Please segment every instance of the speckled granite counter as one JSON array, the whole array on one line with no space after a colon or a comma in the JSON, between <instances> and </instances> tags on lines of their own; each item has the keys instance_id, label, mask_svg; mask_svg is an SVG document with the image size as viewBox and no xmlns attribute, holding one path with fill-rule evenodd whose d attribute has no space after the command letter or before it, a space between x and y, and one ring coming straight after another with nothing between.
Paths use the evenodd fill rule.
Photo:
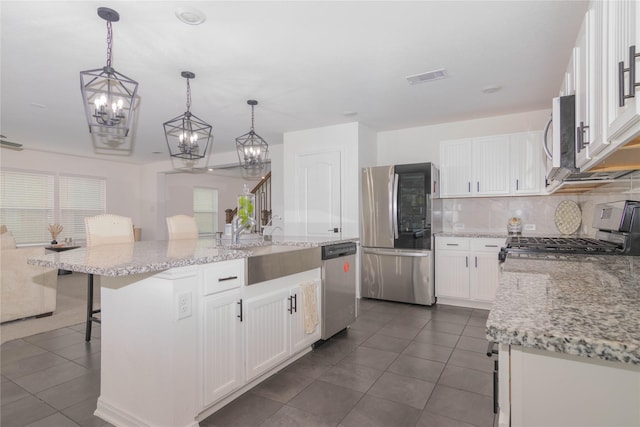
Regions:
<instances>
[{"instance_id":1,"label":"speckled granite counter","mask_svg":"<svg viewBox=\"0 0 640 427\"><path fill-rule=\"evenodd\" d=\"M252 250L260 246L268 245L291 246L291 250L296 250L295 247L315 247L344 242L357 241L357 238L346 238L341 236L316 238L312 237L274 237L272 242L264 242L260 239L252 240L244 240L239 244L220 243L213 239L158 241L143 241L130 244L118 244L76 249L29 259L30 264L104 276L123 276L154 272L191 265L204 264L253 256Z\"/></svg>"},{"instance_id":2,"label":"speckled granite counter","mask_svg":"<svg viewBox=\"0 0 640 427\"><path fill-rule=\"evenodd\" d=\"M500 343L527 347L574 355L640 365L640 257L566 255L559 259L537 258L533 256L519 258L510 256L501 266L500 284L487 323L487 338Z\"/></svg>"},{"instance_id":3,"label":"speckled granite counter","mask_svg":"<svg viewBox=\"0 0 640 427\"><path fill-rule=\"evenodd\" d=\"M475 232L440 232L435 234L436 237L451 237L474 238L503 238L506 240L508 236L506 233L497 233Z\"/></svg>"}]
</instances>

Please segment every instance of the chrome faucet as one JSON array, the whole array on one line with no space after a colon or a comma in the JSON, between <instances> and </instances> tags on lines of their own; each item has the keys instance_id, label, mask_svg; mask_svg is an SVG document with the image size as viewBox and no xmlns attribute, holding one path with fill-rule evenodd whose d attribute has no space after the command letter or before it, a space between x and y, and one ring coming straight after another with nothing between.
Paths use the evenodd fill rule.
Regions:
<instances>
[{"instance_id":1,"label":"chrome faucet","mask_svg":"<svg viewBox=\"0 0 640 427\"><path fill-rule=\"evenodd\" d=\"M256 222L254 218L249 217L245 223L242 223L242 219L237 215L232 221L232 244L239 244L239 236L243 233L255 226L256 226Z\"/></svg>"},{"instance_id":2,"label":"chrome faucet","mask_svg":"<svg viewBox=\"0 0 640 427\"><path fill-rule=\"evenodd\" d=\"M272 236L274 232L278 229L282 230L283 229L279 226L270 226L272 223L274 219L281 220L282 220L282 217L276 214L277 215L272 215L270 219L266 225L262 228L263 239L266 241L272 241Z\"/></svg>"}]
</instances>

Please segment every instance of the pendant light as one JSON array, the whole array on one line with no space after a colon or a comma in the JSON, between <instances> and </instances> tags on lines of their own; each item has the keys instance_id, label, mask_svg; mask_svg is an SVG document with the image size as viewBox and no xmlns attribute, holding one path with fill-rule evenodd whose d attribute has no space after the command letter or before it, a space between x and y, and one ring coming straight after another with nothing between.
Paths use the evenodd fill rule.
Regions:
<instances>
[{"instance_id":1,"label":"pendant light","mask_svg":"<svg viewBox=\"0 0 640 427\"><path fill-rule=\"evenodd\" d=\"M130 130L138 84L137 82L115 71L112 65L112 22L119 22L119 14L115 10L101 6L97 11L99 17L107 21L107 62L104 67L80 72L81 89L87 121L90 133L114 137L126 137Z\"/></svg>"},{"instance_id":2,"label":"pendant light","mask_svg":"<svg viewBox=\"0 0 640 427\"><path fill-rule=\"evenodd\" d=\"M255 100L248 100L247 104L251 106L251 127L249 132L237 138L236 139L236 147L240 165L245 169L259 171L265 167L268 153L268 143L254 131L254 108L259 102Z\"/></svg>"},{"instance_id":3,"label":"pendant light","mask_svg":"<svg viewBox=\"0 0 640 427\"><path fill-rule=\"evenodd\" d=\"M191 102L191 96L190 79L195 78L195 74L189 71L182 71L181 76L187 80L187 100L186 105L187 109L185 113L163 124L166 140L171 156L192 162L205 157L211 137L212 130L212 126L197 117L190 112Z\"/></svg>"}]
</instances>

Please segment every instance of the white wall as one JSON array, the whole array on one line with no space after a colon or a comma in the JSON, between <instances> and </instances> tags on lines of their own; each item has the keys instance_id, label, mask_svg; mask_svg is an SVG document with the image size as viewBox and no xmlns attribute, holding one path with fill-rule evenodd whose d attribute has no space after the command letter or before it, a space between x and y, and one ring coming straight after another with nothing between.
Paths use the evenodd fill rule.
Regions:
<instances>
[{"instance_id":1,"label":"white wall","mask_svg":"<svg viewBox=\"0 0 640 427\"><path fill-rule=\"evenodd\" d=\"M3 169L15 169L38 172L46 172L61 175L77 175L81 176L105 178L107 182L107 192L106 196L107 212L132 218L136 227L145 227L140 214L141 176L139 165L107 160L103 160L25 149L21 151L6 149L0 149L0 165Z\"/></svg>"},{"instance_id":2,"label":"white wall","mask_svg":"<svg viewBox=\"0 0 640 427\"><path fill-rule=\"evenodd\" d=\"M536 130L543 130L551 110L539 110L530 112L464 121L452 122L428 126L424 126L384 132L379 132L377 136L377 165L383 165L428 162L432 162L439 166L439 143L444 140L522 132Z\"/></svg>"}]
</instances>

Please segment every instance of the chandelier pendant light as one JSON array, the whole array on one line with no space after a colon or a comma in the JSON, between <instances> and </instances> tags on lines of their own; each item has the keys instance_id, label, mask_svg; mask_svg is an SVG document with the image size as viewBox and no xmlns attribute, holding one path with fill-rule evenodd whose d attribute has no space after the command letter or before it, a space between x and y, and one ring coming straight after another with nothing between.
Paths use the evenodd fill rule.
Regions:
<instances>
[{"instance_id":1,"label":"chandelier pendant light","mask_svg":"<svg viewBox=\"0 0 640 427\"><path fill-rule=\"evenodd\" d=\"M81 89L89 132L101 135L120 137L126 137L130 131L138 83L130 78L119 73L112 67L112 22L119 22L119 14L115 10L101 6L98 10L98 15L107 22L107 62L105 67L80 72Z\"/></svg>"},{"instance_id":2,"label":"chandelier pendant light","mask_svg":"<svg viewBox=\"0 0 640 427\"><path fill-rule=\"evenodd\" d=\"M181 76L187 79L187 101L186 105L187 109L185 113L163 124L167 144L172 157L180 158L192 162L205 157L211 137L213 127L197 117L190 112L191 102L191 96L190 79L195 78L195 74L188 71L182 71Z\"/></svg>"},{"instance_id":3,"label":"chandelier pendant light","mask_svg":"<svg viewBox=\"0 0 640 427\"><path fill-rule=\"evenodd\" d=\"M268 154L268 143L254 131L254 108L259 102L255 100L248 100L247 104L251 106L251 127L249 132L237 138L236 139L236 147L240 165L245 169L258 171L263 169L265 167Z\"/></svg>"}]
</instances>

